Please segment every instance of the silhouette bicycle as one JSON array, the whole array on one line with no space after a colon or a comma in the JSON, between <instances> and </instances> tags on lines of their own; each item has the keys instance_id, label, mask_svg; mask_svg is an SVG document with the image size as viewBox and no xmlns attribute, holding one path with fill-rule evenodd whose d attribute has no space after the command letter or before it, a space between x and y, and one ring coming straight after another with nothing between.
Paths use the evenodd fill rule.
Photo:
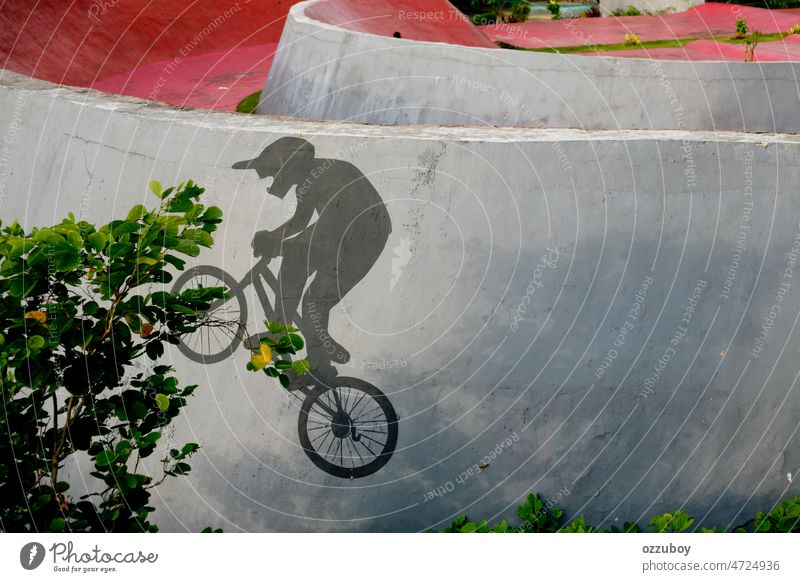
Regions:
<instances>
[{"instance_id":1,"label":"silhouette bicycle","mask_svg":"<svg viewBox=\"0 0 800 582\"><path fill-rule=\"evenodd\" d=\"M294 379L292 389L293 395L302 394L298 426L300 444L308 457L319 469L341 478L359 478L373 474L388 462L396 446L398 435L397 415L388 398L377 388L364 380L340 376L330 362L316 362L319 368L309 375ZM275 312L267 290L278 291L278 280L268 267L270 256L263 256L239 282L223 269L208 265L195 267L186 271L174 282L173 291L182 291L199 287L224 287L229 290L228 298L214 302L206 313L199 314L209 324L184 337L178 347L181 353L191 360L203 364L218 363L231 356L242 343L251 350L258 348L259 334L247 337L246 333L248 310L245 289L252 285L264 311L270 319ZM297 314L281 314L287 324L303 319ZM325 350L316 350L317 355Z\"/></svg>"}]
</instances>

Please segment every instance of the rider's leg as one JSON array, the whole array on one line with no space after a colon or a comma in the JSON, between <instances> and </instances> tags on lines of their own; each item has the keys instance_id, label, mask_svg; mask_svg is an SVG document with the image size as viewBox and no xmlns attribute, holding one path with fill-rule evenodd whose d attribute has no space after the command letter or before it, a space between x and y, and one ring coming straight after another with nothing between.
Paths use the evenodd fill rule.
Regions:
<instances>
[{"instance_id":1,"label":"rider's leg","mask_svg":"<svg viewBox=\"0 0 800 582\"><path fill-rule=\"evenodd\" d=\"M350 353L331 337L328 331L330 311L349 293L352 288L362 280L375 264L385 245L385 239L374 242L381 243L361 247L346 253L339 252L337 257L317 262L318 271L303 298L303 312L304 330L307 335L312 332L319 338L316 343L309 342L309 356L313 353L318 358L329 358L333 363L346 364L350 359ZM349 245L341 245L345 248Z\"/></svg>"}]
</instances>

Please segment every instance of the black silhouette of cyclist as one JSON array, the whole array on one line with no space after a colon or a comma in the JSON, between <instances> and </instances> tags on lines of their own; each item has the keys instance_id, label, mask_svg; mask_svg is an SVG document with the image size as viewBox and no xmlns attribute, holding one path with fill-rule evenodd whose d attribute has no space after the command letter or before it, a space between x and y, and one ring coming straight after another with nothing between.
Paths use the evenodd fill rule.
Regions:
<instances>
[{"instance_id":1,"label":"black silhouette of cyclist","mask_svg":"<svg viewBox=\"0 0 800 582\"><path fill-rule=\"evenodd\" d=\"M349 361L350 353L328 335L329 312L368 273L383 251L392 229L389 214L381 197L361 171L349 162L333 159L315 158L315 147L306 140L294 137L283 137L267 146L256 158L235 163L233 169L254 169L261 179L273 177L268 193L282 199L296 186L297 207L294 216L275 231L257 231L252 243L254 255L267 258L283 257L277 278L275 319L284 322L302 307L302 320L297 323L306 338L308 356L313 368Z\"/></svg>"}]
</instances>

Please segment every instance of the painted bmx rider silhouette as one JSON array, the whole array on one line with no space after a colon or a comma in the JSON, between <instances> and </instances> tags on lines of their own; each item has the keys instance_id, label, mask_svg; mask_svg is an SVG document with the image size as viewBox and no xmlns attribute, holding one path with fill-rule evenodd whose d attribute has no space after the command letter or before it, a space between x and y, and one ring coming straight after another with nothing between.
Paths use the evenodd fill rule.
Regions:
<instances>
[{"instance_id":1,"label":"painted bmx rider silhouette","mask_svg":"<svg viewBox=\"0 0 800 582\"><path fill-rule=\"evenodd\" d=\"M234 163L233 169L254 169L262 179L273 178L267 192L282 199L294 188L298 202L294 215L277 230L257 232L251 245L258 259L246 275L238 279L216 265L197 265L184 271L174 282L172 291L181 292L203 287L227 287L229 296L212 304L203 315L208 325L182 337L177 347L190 360L203 365L217 364L231 356L243 341L250 350L257 348L262 333L248 338L248 297L256 296L269 320L300 326L305 340L312 373L292 380L288 393L299 402L298 435L301 448L316 467L331 475L351 479L369 476L384 467L395 450L399 431L397 415L387 395L366 380L340 375L334 364L348 362L349 352L331 338L328 331L330 312L371 269L385 247L392 227L385 204L365 176L354 165L340 160L317 158L313 146L301 138L285 137L267 146L255 159ZM277 275L269 268L273 258L281 257Z\"/></svg>"},{"instance_id":2,"label":"painted bmx rider silhouette","mask_svg":"<svg viewBox=\"0 0 800 582\"><path fill-rule=\"evenodd\" d=\"M392 229L389 214L379 194L357 167L343 160L316 158L313 144L301 138L283 137L267 146L256 158L235 163L233 169L254 169L261 179L274 178L266 192L282 199L295 187L297 205L294 216L274 231L263 230L256 233L252 242L254 254L267 260L282 257L277 279L275 311L270 318L289 324L294 315L301 312L301 321L296 322L306 338L308 356L313 368L320 370L334 363L346 363L350 358L348 351L331 337L328 331L330 311L371 269L382 253ZM258 335L247 339L250 345L258 345Z\"/></svg>"}]
</instances>

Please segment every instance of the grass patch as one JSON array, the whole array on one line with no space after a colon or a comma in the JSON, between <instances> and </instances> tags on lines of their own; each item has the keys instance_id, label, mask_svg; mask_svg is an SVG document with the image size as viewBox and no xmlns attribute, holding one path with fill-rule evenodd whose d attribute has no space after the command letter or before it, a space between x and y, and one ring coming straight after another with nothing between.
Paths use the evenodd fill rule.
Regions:
<instances>
[{"instance_id":1,"label":"grass patch","mask_svg":"<svg viewBox=\"0 0 800 582\"><path fill-rule=\"evenodd\" d=\"M533 48L529 49L515 47L503 43L503 48L513 48L533 52L556 53L561 54L614 51L639 49L662 48L681 47L691 42L701 40L709 40L734 44L743 44L745 39L732 37L710 37L708 38L692 38L651 41L645 41L638 45L627 45L623 42L611 44L593 45L581 45L562 47ZM759 42L779 41L783 39L790 34L786 33L758 34Z\"/></svg>"},{"instance_id":2,"label":"grass patch","mask_svg":"<svg viewBox=\"0 0 800 582\"><path fill-rule=\"evenodd\" d=\"M261 97L261 90L250 95L249 95L240 101L236 107L236 111L240 113L251 114L255 114L258 105Z\"/></svg>"},{"instance_id":3,"label":"grass patch","mask_svg":"<svg viewBox=\"0 0 800 582\"><path fill-rule=\"evenodd\" d=\"M652 41L645 41L638 45L628 45L623 42L621 43L598 45L583 45L563 47L553 47L526 49L520 49L532 52L559 53L564 54L574 53L597 52L651 48L657 48L680 47L696 39L672 39L674 40Z\"/></svg>"}]
</instances>

